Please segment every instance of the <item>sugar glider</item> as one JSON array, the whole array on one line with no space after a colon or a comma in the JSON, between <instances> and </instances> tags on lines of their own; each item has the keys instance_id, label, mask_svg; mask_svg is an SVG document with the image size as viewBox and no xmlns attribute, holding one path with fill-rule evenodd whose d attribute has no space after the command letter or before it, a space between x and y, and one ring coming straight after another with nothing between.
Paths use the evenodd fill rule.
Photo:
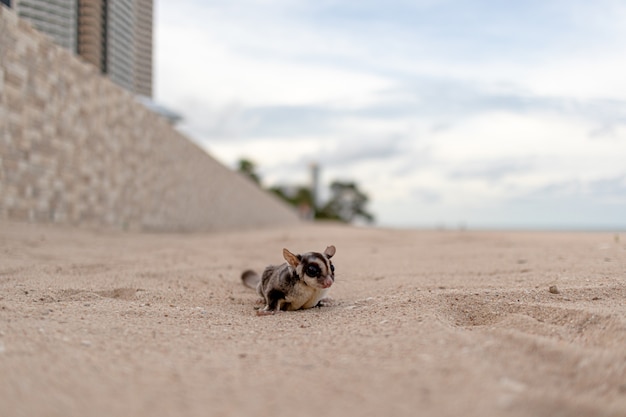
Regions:
<instances>
[{"instance_id":1,"label":"sugar glider","mask_svg":"<svg viewBox=\"0 0 626 417\"><path fill-rule=\"evenodd\" d=\"M326 296L335 279L334 274L335 269L331 259L336 251L335 246L331 245L326 248L323 253L309 252L302 254L294 254L283 248L283 257L287 262L281 265L271 265L266 268L261 276L251 270L244 271L241 277L244 285L257 290L258 294L263 298L265 306L258 310L259 315L273 314L280 311L290 311L310 308L323 305L329 300Z\"/></svg>"}]
</instances>

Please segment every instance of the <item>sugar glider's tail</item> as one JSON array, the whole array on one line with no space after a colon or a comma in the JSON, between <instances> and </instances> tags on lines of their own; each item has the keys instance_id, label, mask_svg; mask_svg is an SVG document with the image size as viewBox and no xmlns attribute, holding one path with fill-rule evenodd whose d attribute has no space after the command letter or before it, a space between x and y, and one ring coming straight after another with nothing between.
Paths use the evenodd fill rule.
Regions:
<instances>
[{"instance_id":1,"label":"sugar glider's tail","mask_svg":"<svg viewBox=\"0 0 626 417\"><path fill-rule=\"evenodd\" d=\"M258 273L252 270L247 270L243 272L241 276L242 282L245 286L252 289L256 289L261 279L261 278Z\"/></svg>"}]
</instances>

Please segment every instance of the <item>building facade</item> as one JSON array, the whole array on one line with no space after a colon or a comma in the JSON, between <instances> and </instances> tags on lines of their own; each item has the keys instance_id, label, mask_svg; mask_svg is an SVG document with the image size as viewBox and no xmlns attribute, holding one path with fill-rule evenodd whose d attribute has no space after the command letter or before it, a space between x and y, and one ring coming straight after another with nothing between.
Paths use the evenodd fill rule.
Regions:
<instances>
[{"instance_id":1,"label":"building facade","mask_svg":"<svg viewBox=\"0 0 626 417\"><path fill-rule=\"evenodd\" d=\"M153 71L152 73L153 63L153 0L136 0L135 15L135 50L134 91L138 94L148 97L152 97Z\"/></svg>"},{"instance_id":2,"label":"building facade","mask_svg":"<svg viewBox=\"0 0 626 417\"><path fill-rule=\"evenodd\" d=\"M56 43L78 54L85 61L97 67L114 82L126 89L142 96L152 97L152 76L153 66L152 59L153 37L153 0L1 0L3 4L13 7L21 18L29 21L35 28L51 37Z\"/></svg>"},{"instance_id":3,"label":"building facade","mask_svg":"<svg viewBox=\"0 0 626 417\"><path fill-rule=\"evenodd\" d=\"M84 60L97 67L102 69L102 73L106 73L106 15L105 2L102 0L78 0L78 25L77 29L78 33L77 52Z\"/></svg>"},{"instance_id":4,"label":"building facade","mask_svg":"<svg viewBox=\"0 0 626 417\"><path fill-rule=\"evenodd\" d=\"M106 27L107 41L107 55L106 72L112 80L126 89L132 91L134 86L134 68L135 44L134 27L135 13L133 0L106 0L107 23Z\"/></svg>"},{"instance_id":5,"label":"building facade","mask_svg":"<svg viewBox=\"0 0 626 417\"><path fill-rule=\"evenodd\" d=\"M9 6L15 9L19 16L28 21L38 30L48 35L58 44L75 52L77 44L77 2L73 0L13 0Z\"/></svg>"}]
</instances>

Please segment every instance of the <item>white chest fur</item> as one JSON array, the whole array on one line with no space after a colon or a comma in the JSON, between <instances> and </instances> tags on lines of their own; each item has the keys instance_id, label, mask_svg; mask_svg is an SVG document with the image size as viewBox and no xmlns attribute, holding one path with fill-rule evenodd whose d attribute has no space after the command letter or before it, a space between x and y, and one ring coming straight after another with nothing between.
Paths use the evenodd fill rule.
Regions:
<instances>
[{"instance_id":1,"label":"white chest fur","mask_svg":"<svg viewBox=\"0 0 626 417\"><path fill-rule=\"evenodd\" d=\"M303 283L298 283L293 289L293 290L285 300L289 305L288 310L297 310L303 308L305 309L314 307L325 297L329 290L328 288L323 289L319 288L314 288Z\"/></svg>"}]
</instances>

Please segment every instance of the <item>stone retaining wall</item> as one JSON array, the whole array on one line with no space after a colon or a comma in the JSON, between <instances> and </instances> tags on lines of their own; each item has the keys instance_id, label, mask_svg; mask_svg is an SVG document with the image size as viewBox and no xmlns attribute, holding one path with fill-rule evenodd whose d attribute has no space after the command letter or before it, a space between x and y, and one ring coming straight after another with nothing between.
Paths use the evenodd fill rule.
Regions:
<instances>
[{"instance_id":1,"label":"stone retaining wall","mask_svg":"<svg viewBox=\"0 0 626 417\"><path fill-rule=\"evenodd\" d=\"M134 96L100 75L97 69L81 61L72 53L57 46L17 17L13 11L0 6L0 218L38 222L47 222L138 230L171 231L206 231L291 224L299 221L297 215L288 207L243 177L223 166L175 130L166 120L150 111L135 100Z\"/></svg>"}]
</instances>

